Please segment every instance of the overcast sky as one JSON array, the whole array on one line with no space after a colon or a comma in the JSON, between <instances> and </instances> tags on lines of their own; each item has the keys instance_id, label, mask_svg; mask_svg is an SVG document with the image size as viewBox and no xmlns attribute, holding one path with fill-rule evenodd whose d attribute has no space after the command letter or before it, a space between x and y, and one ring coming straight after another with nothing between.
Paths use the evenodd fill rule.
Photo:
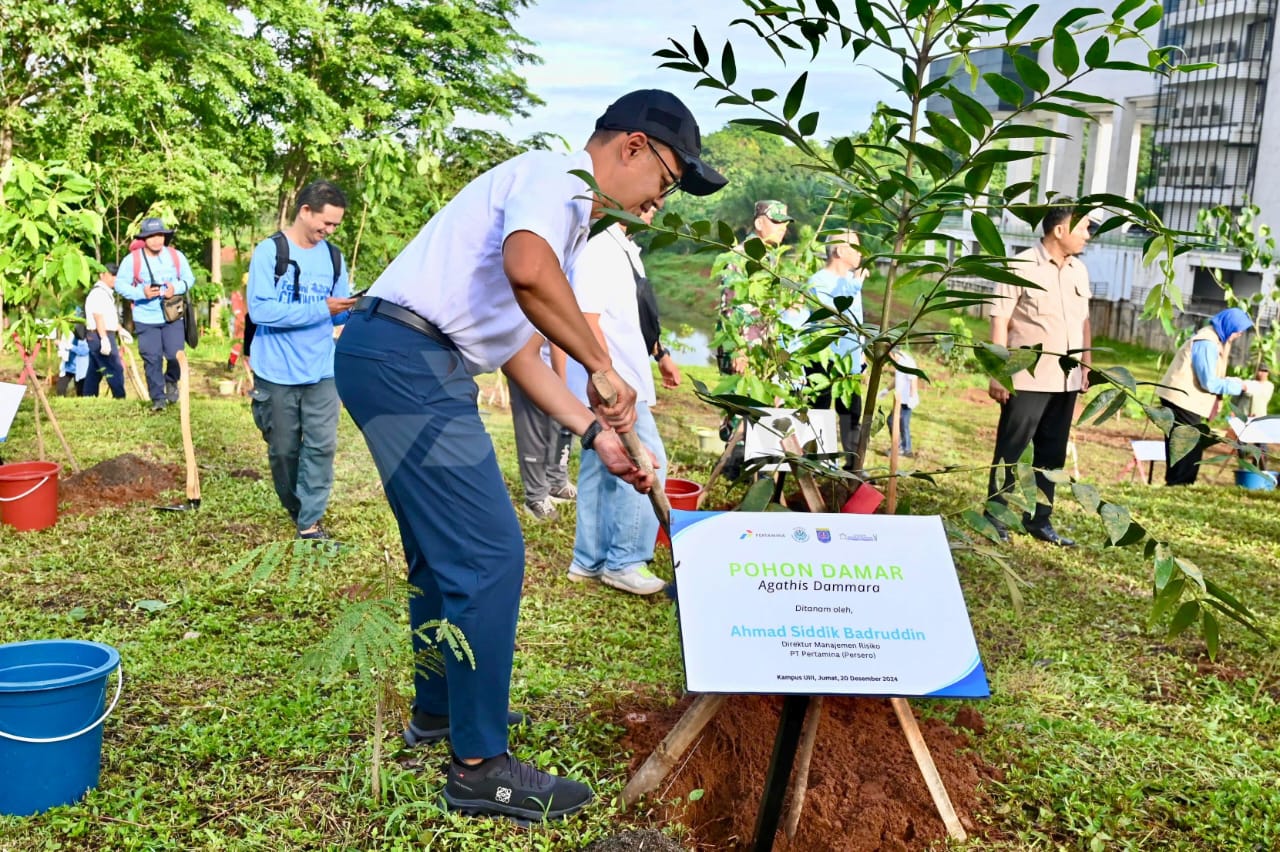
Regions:
<instances>
[{"instance_id":1,"label":"overcast sky","mask_svg":"<svg viewBox=\"0 0 1280 852\"><path fill-rule=\"evenodd\" d=\"M892 99L892 89L871 68L853 63L848 52L840 52L837 42L809 64L807 54L787 54L789 65L785 67L748 27L728 25L750 10L739 0L652 0L642 3L598 3L587 0L540 0L517 19L516 30L536 43L532 51L544 58L544 65L523 69L533 91L547 103L528 118L508 123L488 116L460 115L458 124L502 131L517 139L539 131L563 135L575 150L583 145L604 108L623 93L640 88L664 88L677 94L694 112L704 135L723 126L731 118L752 113L744 109L713 106L722 94L706 88L694 90L697 75L657 67L663 60L651 55L672 37L691 47L694 25L700 29L717 64L724 39L731 38L737 61L739 86L770 88L783 93L804 69L810 72L804 111L820 111L819 138L865 129L876 101Z\"/></svg>"}]
</instances>

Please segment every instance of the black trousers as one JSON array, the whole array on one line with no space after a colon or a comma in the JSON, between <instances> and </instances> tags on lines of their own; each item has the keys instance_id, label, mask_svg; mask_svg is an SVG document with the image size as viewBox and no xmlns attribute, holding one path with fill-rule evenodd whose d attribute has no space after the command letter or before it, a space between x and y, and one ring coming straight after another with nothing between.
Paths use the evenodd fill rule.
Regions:
<instances>
[{"instance_id":1,"label":"black trousers","mask_svg":"<svg viewBox=\"0 0 1280 852\"><path fill-rule=\"evenodd\" d=\"M1201 434L1200 439L1190 451L1175 463L1167 464L1172 457L1169 435L1165 435L1166 468L1165 481L1167 486L1195 484L1204 450L1217 442L1211 437L1204 417L1173 404L1161 398L1161 405L1173 414L1175 425L1180 424L1187 425L1197 429Z\"/></svg>"},{"instance_id":2,"label":"black trousers","mask_svg":"<svg viewBox=\"0 0 1280 852\"><path fill-rule=\"evenodd\" d=\"M1052 510L1055 485L1040 471L1063 469L1078 392L1039 392L1023 391L1014 393L1007 402L1002 404L988 489L989 499L1002 504L1006 502L1004 494L1013 489L1016 479L1013 467L1029 444L1033 445L1033 465L1036 469L1035 480L1048 502L1037 502L1033 516L1024 512L1023 524L1041 526L1048 523Z\"/></svg>"},{"instance_id":3,"label":"black trousers","mask_svg":"<svg viewBox=\"0 0 1280 852\"><path fill-rule=\"evenodd\" d=\"M816 409L836 409L842 451L850 454L849 461L845 466L847 470L851 468L852 456L856 451L860 437L861 427L862 402L861 395L856 392L852 395L850 405L846 406L841 399L833 399L830 384L814 395L812 407ZM817 373L825 376L825 372L821 367L812 366L805 369L806 376Z\"/></svg>"}]
</instances>

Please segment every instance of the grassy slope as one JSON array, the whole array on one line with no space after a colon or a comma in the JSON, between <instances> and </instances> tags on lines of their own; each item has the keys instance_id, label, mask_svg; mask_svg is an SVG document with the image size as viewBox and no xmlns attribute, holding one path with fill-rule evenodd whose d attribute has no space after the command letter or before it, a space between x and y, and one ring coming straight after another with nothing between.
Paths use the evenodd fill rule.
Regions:
<instances>
[{"instance_id":1,"label":"grassy slope","mask_svg":"<svg viewBox=\"0 0 1280 852\"><path fill-rule=\"evenodd\" d=\"M295 672L296 661L327 630L355 587L376 581L385 550L398 562L396 533L362 441L344 417L329 526L359 548L354 555L305 571L298 585L223 576L224 569L257 544L290 534L268 482L230 474L248 467L265 473L264 452L243 400L198 399L194 415L206 504L197 515L162 516L140 506L63 519L53 530L21 535L0 529L0 641L59 636L97 639L120 647L130 677L121 706L107 728L102 785L82 804L23 821L0 818L0 851L47 849L573 848L614 831L620 818L610 801L621 790L627 756L617 746L616 708L676 700L683 680L670 605L567 583L563 576L572 540L571 511L556 524L528 525L528 569L513 687L513 703L533 711L537 722L512 740L518 755L587 777L605 803L565 825L523 832L502 823L457 819L437 806L445 748L386 761L388 802L374 806L367 781L371 705L352 680L316 686ZM1004 781L989 788L992 840L972 842L974 849L1268 849L1280 846L1280 673L1275 655L1254 638L1229 628L1218 663L1209 663L1193 637L1169 641L1145 628L1150 570L1137 554L1105 548L1100 526L1065 498L1056 514L1061 528L1084 542L1076 551L1054 551L1020 536L1008 547L1012 566L1029 584L1022 613L1012 607L998 568L962 552L956 559L994 696L980 707L989 728L974 744L987 760L1004 768ZM1273 632L1280 589L1280 500L1207 483L1179 492L1114 481L1126 458L1125 439L1143 431L1133 420L1077 434L1081 474L1257 608ZM949 377L926 360L935 378L913 423L922 468L986 463L996 414L972 376ZM130 451L167 464L180 462L177 418L102 399L53 401L84 465ZM693 450L692 426L716 420L688 394L687 385L659 408L676 475L703 480L712 459ZM957 513L982 489L983 476L976 473L903 483L903 507L921 512ZM517 477L508 416L498 411L487 417L509 480ZM34 454L28 413L4 447L9 460ZM197 370L215 377L221 356L212 345L198 352ZM915 702L924 712L953 713L956 703ZM152 615L133 604L146 598L169 605ZM407 690L407 653L399 686Z\"/></svg>"}]
</instances>

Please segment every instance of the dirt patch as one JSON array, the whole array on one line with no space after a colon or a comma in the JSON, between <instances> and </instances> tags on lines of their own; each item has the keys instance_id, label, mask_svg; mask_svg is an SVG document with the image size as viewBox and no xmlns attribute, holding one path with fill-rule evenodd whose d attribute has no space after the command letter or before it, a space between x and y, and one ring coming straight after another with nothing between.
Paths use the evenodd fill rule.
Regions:
<instances>
[{"instance_id":1,"label":"dirt patch","mask_svg":"<svg viewBox=\"0 0 1280 852\"><path fill-rule=\"evenodd\" d=\"M995 404L988 394L986 388L979 388L971 387L965 389L961 395L964 401L971 404L982 405L993 405Z\"/></svg>"},{"instance_id":2,"label":"dirt patch","mask_svg":"<svg viewBox=\"0 0 1280 852\"><path fill-rule=\"evenodd\" d=\"M91 514L101 509L155 499L159 494L177 487L183 469L179 466L151 462L132 454L125 454L101 462L79 473L59 481L59 494L63 512L69 514Z\"/></svg>"},{"instance_id":3,"label":"dirt patch","mask_svg":"<svg viewBox=\"0 0 1280 852\"><path fill-rule=\"evenodd\" d=\"M648 829L623 832L614 836L595 841L586 847L582 852L683 852L683 846L655 830Z\"/></svg>"},{"instance_id":4,"label":"dirt patch","mask_svg":"<svg viewBox=\"0 0 1280 852\"><path fill-rule=\"evenodd\" d=\"M946 838L946 832L887 699L826 698L815 748L805 808L795 840L789 843L780 831L776 848L790 852L867 852L923 849ZM671 802L658 813L661 818L680 821L690 828L697 849L740 849L752 846L757 812L783 700L775 696L734 696L725 705L676 772L659 787L657 798ZM968 746L968 738L937 719L923 719L920 727L966 831L977 833L973 815L986 801L977 786L995 773ZM630 771L637 769L683 713L687 701L670 710L627 713L619 722L628 730L623 742L635 755ZM975 711L963 720L976 731L986 725ZM694 790L704 791L695 802L688 799Z\"/></svg>"}]
</instances>

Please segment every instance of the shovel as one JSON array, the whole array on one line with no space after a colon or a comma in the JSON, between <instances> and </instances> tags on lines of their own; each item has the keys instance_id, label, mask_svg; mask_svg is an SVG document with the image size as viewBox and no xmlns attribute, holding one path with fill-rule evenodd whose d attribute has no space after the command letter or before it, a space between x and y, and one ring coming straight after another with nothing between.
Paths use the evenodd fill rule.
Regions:
<instances>
[{"instance_id":1,"label":"shovel","mask_svg":"<svg viewBox=\"0 0 1280 852\"><path fill-rule=\"evenodd\" d=\"M186 501L168 506L154 506L155 511L174 512L194 511L200 507L201 499L199 476L195 455L190 422L190 402L189 398L190 372L185 351L179 350L175 356L180 368L179 391L179 399L180 421L186 470Z\"/></svg>"},{"instance_id":2,"label":"shovel","mask_svg":"<svg viewBox=\"0 0 1280 852\"><path fill-rule=\"evenodd\" d=\"M664 489L657 479L650 456L634 431L618 434L628 454L640 469L654 478L654 486L648 494L661 528L670 541L671 507ZM591 380L599 396L606 405L614 405L617 400L617 391L603 372L592 373Z\"/></svg>"}]
</instances>

